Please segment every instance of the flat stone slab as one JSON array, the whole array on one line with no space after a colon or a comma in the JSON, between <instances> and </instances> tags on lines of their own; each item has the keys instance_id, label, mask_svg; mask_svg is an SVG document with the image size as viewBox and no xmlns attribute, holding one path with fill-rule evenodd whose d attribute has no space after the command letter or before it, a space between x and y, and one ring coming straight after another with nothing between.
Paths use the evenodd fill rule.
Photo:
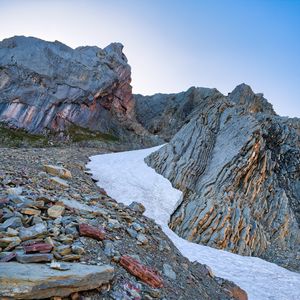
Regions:
<instances>
[{"instance_id":1,"label":"flat stone slab","mask_svg":"<svg viewBox=\"0 0 300 300\"><path fill-rule=\"evenodd\" d=\"M44 165L44 168L46 172L52 175L57 176L64 179L68 179L72 178L71 172L68 170L64 168L59 166L49 165Z\"/></svg>"},{"instance_id":2,"label":"flat stone slab","mask_svg":"<svg viewBox=\"0 0 300 300\"><path fill-rule=\"evenodd\" d=\"M97 288L103 284L107 283L113 278L114 272L114 268L109 265L96 266L92 265L86 265L78 263L64 263L64 265L71 269L64 271L56 270L45 264L22 264L15 262L11 262L7 263L0 263L0 299L4 298L23 299L43 299L56 296L59 297L66 297L75 292L89 290Z\"/></svg>"},{"instance_id":3,"label":"flat stone slab","mask_svg":"<svg viewBox=\"0 0 300 300\"><path fill-rule=\"evenodd\" d=\"M18 262L23 263L33 263L46 262L50 262L52 259L53 261L53 254L49 253L28 254L18 254L18 252L16 258Z\"/></svg>"}]
</instances>

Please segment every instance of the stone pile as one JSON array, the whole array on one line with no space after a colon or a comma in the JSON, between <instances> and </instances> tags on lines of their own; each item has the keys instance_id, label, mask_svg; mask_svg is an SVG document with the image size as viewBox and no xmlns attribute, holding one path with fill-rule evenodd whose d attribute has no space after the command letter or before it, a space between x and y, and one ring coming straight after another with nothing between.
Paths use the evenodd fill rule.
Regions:
<instances>
[{"instance_id":1,"label":"stone pile","mask_svg":"<svg viewBox=\"0 0 300 300\"><path fill-rule=\"evenodd\" d=\"M19 187L7 189L7 195L1 198L1 219L3 222L0 226L0 262L9 261L14 259L22 263L45 262L49 262L54 259L60 261L79 261L85 251L80 240L80 236L86 236L100 240L105 239L105 232L101 229L88 224L86 219L82 218L79 211L74 214L74 210L64 204L64 200L58 201L46 196L41 196L31 197L23 195L23 189ZM67 179L72 177L70 171L58 166L50 166L46 165L45 169L48 173L62 177Z\"/></svg>"}]
</instances>

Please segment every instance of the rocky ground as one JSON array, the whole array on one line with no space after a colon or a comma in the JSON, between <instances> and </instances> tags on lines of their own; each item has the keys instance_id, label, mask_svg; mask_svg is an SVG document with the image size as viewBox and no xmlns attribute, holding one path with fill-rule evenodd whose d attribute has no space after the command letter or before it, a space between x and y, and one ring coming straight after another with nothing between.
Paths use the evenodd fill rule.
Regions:
<instances>
[{"instance_id":1,"label":"rocky ground","mask_svg":"<svg viewBox=\"0 0 300 300\"><path fill-rule=\"evenodd\" d=\"M0 271L0 297L26 299L37 299L51 297L57 300L62 298L83 299L247 299L245 293L234 284L214 276L209 267L188 261L178 251L155 223L143 215L143 207L134 201L129 207L118 203L97 186L85 169L85 165L91 155L107 152L106 148L34 148L24 149L0 148L0 269L6 269L6 273ZM21 276L27 272L30 277L30 284Z\"/></svg>"}]
</instances>

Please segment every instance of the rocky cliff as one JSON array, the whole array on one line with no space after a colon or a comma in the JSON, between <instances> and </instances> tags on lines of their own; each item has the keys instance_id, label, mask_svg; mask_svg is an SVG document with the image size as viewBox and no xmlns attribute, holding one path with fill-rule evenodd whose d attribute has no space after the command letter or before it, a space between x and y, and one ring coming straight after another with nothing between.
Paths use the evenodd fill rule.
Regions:
<instances>
[{"instance_id":1,"label":"rocky cliff","mask_svg":"<svg viewBox=\"0 0 300 300\"><path fill-rule=\"evenodd\" d=\"M221 93L215 89L191 87L188 91L175 94L156 94L151 96L135 95L135 111L138 121L151 133L159 136L165 140L168 141L176 134L183 125L190 113L197 107L201 107L206 105L206 99L214 99L220 97Z\"/></svg>"},{"instance_id":2,"label":"rocky cliff","mask_svg":"<svg viewBox=\"0 0 300 300\"><path fill-rule=\"evenodd\" d=\"M121 139L125 137L139 139L148 134L135 118L134 109L134 101L131 89L131 70L126 58L122 51L123 46L118 43L113 43L103 49L96 47L81 47L73 49L57 41L53 42L48 42L35 38L19 36L0 41L0 122L15 128L21 128L31 133L53 134L67 139L70 134L75 130L83 132L87 129L93 132L98 132L108 134L107 138L114 138Z\"/></svg>"},{"instance_id":3,"label":"rocky cliff","mask_svg":"<svg viewBox=\"0 0 300 300\"><path fill-rule=\"evenodd\" d=\"M262 94L255 94L248 85L242 84L226 97L214 90L194 89L192 94L198 99L190 100L191 91L179 96L183 99L189 99L187 103L197 103L186 117L181 113L183 126L167 145L147 158L147 163L158 172L170 180L175 187L183 191L183 198L171 216L169 225L179 235L191 241L245 255L266 256L271 253L276 256L268 259L275 260L281 255L287 257L286 253L295 254L299 251L300 197L300 149L299 120L279 117L274 112L271 105L264 99ZM159 122L163 123L165 119L161 118ZM293 268L299 268L299 264Z\"/></svg>"}]
</instances>

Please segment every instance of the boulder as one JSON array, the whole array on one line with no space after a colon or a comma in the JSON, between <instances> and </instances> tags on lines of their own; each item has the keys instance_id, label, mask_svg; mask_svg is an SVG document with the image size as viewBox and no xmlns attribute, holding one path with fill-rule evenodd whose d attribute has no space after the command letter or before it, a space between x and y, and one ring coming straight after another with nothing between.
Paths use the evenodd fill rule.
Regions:
<instances>
[{"instance_id":1,"label":"boulder","mask_svg":"<svg viewBox=\"0 0 300 300\"><path fill-rule=\"evenodd\" d=\"M12 217L8 219L1 224L0 225L0 231L4 231L8 228L17 228L23 226L22 221L20 217Z\"/></svg>"},{"instance_id":2,"label":"boulder","mask_svg":"<svg viewBox=\"0 0 300 300\"><path fill-rule=\"evenodd\" d=\"M13 262L8 263L0 263L0 270L5 268L5 272L0 272L0 298L27 299L43 299L53 297L66 297L75 292L83 291L98 288L103 284L107 283L113 278L114 270L112 266L108 265L99 266L85 265L77 263L64 263L68 266L69 270L62 271L53 269L44 264L21 264Z\"/></svg>"},{"instance_id":3,"label":"boulder","mask_svg":"<svg viewBox=\"0 0 300 300\"><path fill-rule=\"evenodd\" d=\"M79 232L81 236L84 236L93 238L97 240L101 240L105 239L105 233L103 229L92 226L88 224L82 223L83 224L79 224Z\"/></svg>"},{"instance_id":4,"label":"boulder","mask_svg":"<svg viewBox=\"0 0 300 300\"><path fill-rule=\"evenodd\" d=\"M61 214L62 216L65 210L65 207L61 205L54 205L49 208L48 208L47 212L49 217L53 218L57 218L61 216Z\"/></svg>"},{"instance_id":5,"label":"boulder","mask_svg":"<svg viewBox=\"0 0 300 300\"><path fill-rule=\"evenodd\" d=\"M25 252L26 253L43 252L43 253L50 252L52 250L53 246L51 244L43 243L35 243L37 244L30 245L26 245L23 247Z\"/></svg>"},{"instance_id":6,"label":"boulder","mask_svg":"<svg viewBox=\"0 0 300 300\"><path fill-rule=\"evenodd\" d=\"M145 209L144 205L138 202L133 201L129 206L129 208L130 208L135 211L141 214L143 214L145 211Z\"/></svg>"},{"instance_id":7,"label":"boulder","mask_svg":"<svg viewBox=\"0 0 300 300\"><path fill-rule=\"evenodd\" d=\"M60 186L62 188L69 188L69 184L63 179L60 178L60 177L54 176L56 177L52 177L51 176L50 181L56 185Z\"/></svg>"},{"instance_id":8,"label":"boulder","mask_svg":"<svg viewBox=\"0 0 300 300\"><path fill-rule=\"evenodd\" d=\"M64 168L59 166L49 165L44 165L44 170L48 173L54 176L57 176L63 179L71 179L72 177L72 175L70 171Z\"/></svg>"},{"instance_id":9,"label":"boulder","mask_svg":"<svg viewBox=\"0 0 300 300\"><path fill-rule=\"evenodd\" d=\"M29 254L17 253L17 254L16 258L18 262L23 263L34 263L47 262L51 262L52 259L53 261L53 255L49 253L45 253Z\"/></svg>"},{"instance_id":10,"label":"boulder","mask_svg":"<svg viewBox=\"0 0 300 300\"><path fill-rule=\"evenodd\" d=\"M137 277L141 280L149 285L154 288L162 288L163 286L163 279L158 275L159 274L149 267L146 266L136 260L130 256L126 255L123 255L120 260L119 262L121 266L122 266L129 272L133 275Z\"/></svg>"}]
</instances>

